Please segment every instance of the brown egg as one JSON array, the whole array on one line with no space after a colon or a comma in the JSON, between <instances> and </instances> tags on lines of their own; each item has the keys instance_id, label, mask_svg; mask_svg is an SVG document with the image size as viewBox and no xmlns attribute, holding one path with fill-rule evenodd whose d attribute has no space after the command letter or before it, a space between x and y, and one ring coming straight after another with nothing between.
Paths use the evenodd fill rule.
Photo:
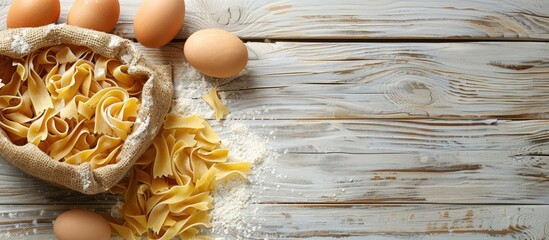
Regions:
<instances>
[{"instance_id":1,"label":"brown egg","mask_svg":"<svg viewBox=\"0 0 549 240\"><path fill-rule=\"evenodd\" d=\"M183 25L185 14L185 5L184 0L164 0L160 1L156 0L144 0L139 7L134 19L134 30L136 38L143 46L151 48L158 48L165 45L175 38L175 37Z\"/></svg>"},{"instance_id":2,"label":"brown egg","mask_svg":"<svg viewBox=\"0 0 549 240\"><path fill-rule=\"evenodd\" d=\"M197 32L191 35L186 42L184 48L184 54L188 62L197 70L208 76L219 78L225 78L235 76L243 70L247 64L248 58L248 52L246 47L240 39L231 33L218 29L206 29Z\"/></svg>"},{"instance_id":3,"label":"brown egg","mask_svg":"<svg viewBox=\"0 0 549 240\"><path fill-rule=\"evenodd\" d=\"M60 14L60 0L14 0L9 9L7 16L7 28L32 27L36 27L54 23L58 21Z\"/></svg>"},{"instance_id":4,"label":"brown egg","mask_svg":"<svg viewBox=\"0 0 549 240\"><path fill-rule=\"evenodd\" d=\"M120 5L118 0L76 0L73 4L68 15L68 24L85 28L106 32L112 31L116 25L120 15Z\"/></svg>"},{"instance_id":5,"label":"brown egg","mask_svg":"<svg viewBox=\"0 0 549 240\"><path fill-rule=\"evenodd\" d=\"M65 212L58 216L54 223L54 235L60 240L109 240L111 236L111 229L106 219L96 213L81 209L74 209Z\"/></svg>"}]
</instances>

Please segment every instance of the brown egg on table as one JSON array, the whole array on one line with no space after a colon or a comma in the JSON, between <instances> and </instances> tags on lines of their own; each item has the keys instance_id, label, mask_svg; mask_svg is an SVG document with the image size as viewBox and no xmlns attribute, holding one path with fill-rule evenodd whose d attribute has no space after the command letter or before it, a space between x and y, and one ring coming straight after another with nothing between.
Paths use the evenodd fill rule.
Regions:
<instances>
[{"instance_id":1,"label":"brown egg on table","mask_svg":"<svg viewBox=\"0 0 549 240\"><path fill-rule=\"evenodd\" d=\"M197 70L205 75L217 78L226 78L234 76L238 74L246 67L248 60L248 52L244 43L236 36L226 31L218 29L204 29L193 34L189 37L184 46L184 55L188 62Z\"/></svg>"},{"instance_id":2,"label":"brown egg on table","mask_svg":"<svg viewBox=\"0 0 549 240\"><path fill-rule=\"evenodd\" d=\"M89 29L106 32L109 32L113 30L117 23L120 15L120 5L118 0L75 0L70 10L67 18L68 24Z\"/></svg>"},{"instance_id":3,"label":"brown egg on table","mask_svg":"<svg viewBox=\"0 0 549 240\"><path fill-rule=\"evenodd\" d=\"M139 7L134 19L134 30L136 38L143 46L151 48L158 48L163 46L173 40L183 25L185 14L185 5L184 0L164 0L160 1L156 0L144 0Z\"/></svg>"},{"instance_id":4,"label":"brown egg on table","mask_svg":"<svg viewBox=\"0 0 549 240\"><path fill-rule=\"evenodd\" d=\"M109 240L111 237L111 229L107 220L100 215L90 211L81 209L74 209L65 212L58 216L54 222L53 231L58 240Z\"/></svg>"},{"instance_id":5,"label":"brown egg on table","mask_svg":"<svg viewBox=\"0 0 549 240\"><path fill-rule=\"evenodd\" d=\"M8 11L6 24L8 28L31 27L36 27L54 23L58 21L60 14L60 0L14 0L11 5Z\"/></svg>"}]
</instances>

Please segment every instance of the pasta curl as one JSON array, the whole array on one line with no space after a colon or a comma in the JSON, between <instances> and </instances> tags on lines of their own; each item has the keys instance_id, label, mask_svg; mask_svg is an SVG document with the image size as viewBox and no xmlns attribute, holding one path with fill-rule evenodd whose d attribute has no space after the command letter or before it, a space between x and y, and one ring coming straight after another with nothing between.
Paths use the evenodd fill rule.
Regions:
<instances>
[{"instance_id":1,"label":"pasta curl","mask_svg":"<svg viewBox=\"0 0 549 240\"><path fill-rule=\"evenodd\" d=\"M115 162L123 144L131 132L140 108L140 96L144 82L142 77L127 74L128 67L117 59L110 59L96 54L84 47L59 45L38 50L21 59L11 60L11 66L3 66L0 88L0 127L15 144L22 145L29 143L37 146L55 160L73 164L81 164L87 162L95 169Z\"/></svg>"},{"instance_id":2,"label":"pasta curl","mask_svg":"<svg viewBox=\"0 0 549 240\"><path fill-rule=\"evenodd\" d=\"M220 149L221 141L219 137L206 121L197 115L182 117L174 115L168 115L165 120L163 129L155 138L153 144L137 162L134 166L131 177L125 182L120 183L110 191L124 194L125 203L120 211L125 220L121 223L111 223L115 233L126 239L140 239L144 234L150 239L166 240L176 238L187 239L204 238L198 235L201 227L211 228L211 218L208 212L213 208L211 195L214 190L214 183L233 174L246 178L251 171L251 162L227 162L228 150Z\"/></svg>"}]
</instances>

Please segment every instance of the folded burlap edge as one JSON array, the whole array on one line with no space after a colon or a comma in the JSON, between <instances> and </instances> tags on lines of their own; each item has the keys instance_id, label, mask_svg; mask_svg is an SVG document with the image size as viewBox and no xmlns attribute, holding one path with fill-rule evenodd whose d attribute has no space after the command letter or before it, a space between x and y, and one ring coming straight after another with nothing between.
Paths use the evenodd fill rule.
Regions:
<instances>
[{"instance_id":1,"label":"folded burlap edge","mask_svg":"<svg viewBox=\"0 0 549 240\"><path fill-rule=\"evenodd\" d=\"M154 137L159 131L165 116L169 110L173 95L172 76L172 70L170 66L153 66L147 63L132 41L110 34L67 25L48 25L43 27L12 29L0 31L0 54L13 58L20 58L36 50L46 47L63 44L86 46L93 51L106 57L120 59L127 65L129 73L146 75L148 79L144 86L142 96L142 105L132 132L125 142L115 164L112 164L92 170L90 164L73 165L56 161L43 152L37 147L31 144L20 146L14 145L0 128L0 154L9 162L29 174L45 181L89 195L105 192L117 183L131 168L136 161L151 144Z\"/></svg>"}]
</instances>

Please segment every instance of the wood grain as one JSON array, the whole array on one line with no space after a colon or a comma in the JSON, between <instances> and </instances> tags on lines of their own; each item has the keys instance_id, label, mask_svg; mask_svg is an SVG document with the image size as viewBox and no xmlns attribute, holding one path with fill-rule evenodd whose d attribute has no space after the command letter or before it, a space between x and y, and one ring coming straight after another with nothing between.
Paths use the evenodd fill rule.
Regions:
<instances>
[{"instance_id":1,"label":"wood grain","mask_svg":"<svg viewBox=\"0 0 549 240\"><path fill-rule=\"evenodd\" d=\"M263 141L268 141L269 153L265 165L255 169L257 177L251 186L256 195L254 201L262 203L417 203L496 204L547 204L549 200L549 121L443 120L366 120L310 121L290 120L256 121L251 120L236 122L246 126ZM114 204L118 198L106 194L90 197L54 187L25 175L1 159L0 164L0 204ZM235 121L212 123L225 141L235 139L235 134L229 130Z\"/></svg>"},{"instance_id":2,"label":"wood grain","mask_svg":"<svg viewBox=\"0 0 549 240\"><path fill-rule=\"evenodd\" d=\"M544 0L403 1L399 0L350 1L320 0L289 1L285 0L187 0L187 21L176 39L184 39L199 29L215 27L230 31L245 39L259 40L268 39L281 40L274 43L247 43L250 54L249 75L219 88L231 111L230 120L214 124L224 140L231 136L228 127L238 119L255 119L241 122L268 142L273 161L254 170L262 177L253 181L254 203L241 215L248 221L245 227L256 231L231 230L225 237L257 239L549 239L549 128L547 99L549 94L549 2ZM55 239L51 233L52 221L62 211L77 207L93 209L108 215L118 198L107 194L87 196L51 186L27 175L0 159L0 239ZM183 42L175 42L161 49L141 49L153 63L174 65L175 81L187 81L189 89L201 80L200 75L185 63L182 50ZM133 39L133 16L140 1L121 0L122 16L114 33ZM461 40L515 40L540 42L458 42L416 43L425 39L442 41ZM0 29L5 28L5 17L11 0L0 0ZM394 39L398 42L323 42L327 39L362 40ZM73 0L62 0L62 23ZM201 91L190 91L189 101L201 101ZM307 39L311 42L283 42Z\"/></svg>"},{"instance_id":3,"label":"wood grain","mask_svg":"<svg viewBox=\"0 0 549 240\"><path fill-rule=\"evenodd\" d=\"M472 152L442 152L386 154L355 154L337 153L319 154L289 153L280 157L268 170L260 173L265 180L253 186L256 192L261 193L256 197L259 202L272 203L378 203L412 203L501 204L547 204L549 200L549 183L548 169L549 157L543 156L511 156L507 153L499 151L474 151Z\"/></svg>"},{"instance_id":4,"label":"wood grain","mask_svg":"<svg viewBox=\"0 0 549 240\"><path fill-rule=\"evenodd\" d=\"M381 235L418 239L430 238L435 239L458 236L474 239L493 237L504 239L543 239L549 236L548 227L549 221L546 217L549 212L547 206L530 207L516 206L467 206L429 205L407 205L403 206L395 205L380 206L362 205L351 206L345 205L337 206L282 206L277 205L261 208L258 214L261 218L262 231L277 232L281 238L310 238L315 239L321 237L330 238L368 236L375 239Z\"/></svg>"},{"instance_id":5,"label":"wood grain","mask_svg":"<svg viewBox=\"0 0 549 240\"><path fill-rule=\"evenodd\" d=\"M231 112L229 117L239 119L253 118L268 119L298 119L313 118L317 119L350 118L455 118L464 119L487 118L522 119L546 119L549 111L549 43L486 42L458 43L298 43L281 42L277 43L247 43L250 54L249 74L220 88ZM196 88L196 83L203 81L198 73L183 61L183 43L175 43L160 49L141 49L150 61L157 63L171 63L174 67L174 81L188 80L189 89ZM201 99L203 92L195 91L183 97Z\"/></svg>"},{"instance_id":6,"label":"wood grain","mask_svg":"<svg viewBox=\"0 0 549 240\"><path fill-rule=\"evenodd\" d=\"M425 120L289 120L267 121L241 121L253 131L272 137L269 145L275 149L283 149L291 153L348 153L352 154L369 153L390 153L429 152L434 153L460 151L502 151L517 155L531 154L544 155L549 153L549 121L545 120L516 121L506 120L440 120L429 119ZM221 127L220 131L223 137L228 127Z\"/></svg>"},{"instance_id":7,"label":"wood grain","mask_svg":"<svg viewBox=\"0 0 549 240\"><path fill-rule=\"evenodd\" d=\"M235 33L239 36L248 39L415 39L507 39L536 40L549 38L549 3L544 0L489 0L453 1L421 0L417 1L393 0L377 0L373 1L353 0L342 1L334 0L305 0L299 1L277 0L239 0L235 1L215 0L187 0L186 23L176 38L185 38L191 33L203 28L220 28ZM133 29L133 18L141 1L129 0L121 0L121 16L115 32L125 37L134 38ZM0 5L0 26L5 29L5 17L11 0L1 0ZM62 14L60 22L66 22L66 17L73 0L62 0Z\"/></svg>"},{"instance_id":8,"label":"wood grain","mask_svg":"<svg viewBox=\"0 0 549 240\"><path fill-rule=\"evenodd\" d=\"M226 237L233 239L240 237L247 239L401 239L525 239L539 240L546 239L549 234L548 206L484 206L466 205L462 206L446 205L308 205L277 205L262 204L250 206L250 213L242 229L231 229ZM13 205L10 210L0 210L0 236L10 239L54 239L51 232L52 220L63 211L75 206L52 205L48 206L36 205ZM77 207L92 209L109 215L110 208L103 206L83 205ZM248 235L243 234L243 230L255 227L256 231Z\"/></svg>"},{"instance_id":9,"label":"wood grain","mask_svg":"<svg viewBox=\"0 0 549 240\"><path fill-rule=\"evenodd\" d=\"M102 194L90 196L84 195L77 192L62 188L56 187L46 183L23 172L8 162L4 159L0 157L0 204L59 204L115 204L119 197L108 194Z\"/></svg>"},{"instance_id":10,"label":"wood grain","mask_svg":"<svg viewBox=\"0 0 549 240\"><path fill-rule=\"evenodd\" d=\"M253 131L260 133L270 140L269 144L279 155L270 167L257 174L263 175L263 181L255 182L260 197L257 201L268 203L338 203L413 203L466 203L547 204L549 200L548 175L549 125L547 121L439 120L343 120L325 121L256 121L250 120L243 123ZM220 128L222 139L230 139L226 131L230 126L225 125Z\"/></svg>"},{"instance_id":11,"label":"wood grain","mask_svg":"<svg viewBox=\"0 0 549 240\"><path fill-rule=\"evenodd\" d=\"M67 210L77 208L89 209L101 213L106 216L110 215L111 206L105 205L51 205L47 206L41 205L13 205L8 207L4 205L5 206L0 206L0 239L37 240L53 240L57 239L53 234L52 230L53 226L52 222L58 215Z\"/></svg>"}]
</instances>

